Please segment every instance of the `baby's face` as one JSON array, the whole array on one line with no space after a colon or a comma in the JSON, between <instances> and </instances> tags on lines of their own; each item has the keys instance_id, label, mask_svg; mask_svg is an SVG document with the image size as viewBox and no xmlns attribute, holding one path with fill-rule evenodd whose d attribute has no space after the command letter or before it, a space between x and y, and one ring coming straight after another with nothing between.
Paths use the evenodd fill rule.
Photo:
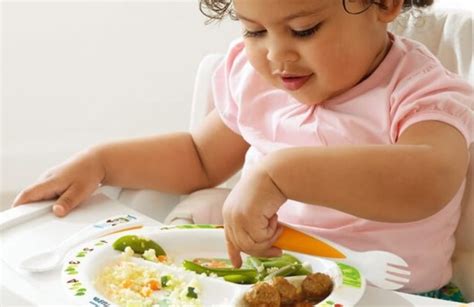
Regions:
<instances>
[{"instance_id":1,"label":"baby's face","mask_svg":"<svg viewBox=\"0 0 474 307\"><path fill-rule=\"evenodd\" d=\"M276 87L287 91L302 103L310 105L318 104L347 90L357 84L374 70L383 58L384 47L387 43L386 24L378 20L377 9L375 5L364 13L357 15L348 14L344 9L341 0L234 0L234 9L242 25L244 33L245 50L250 61L259 74Z\"/></svg>"}]
</instances>

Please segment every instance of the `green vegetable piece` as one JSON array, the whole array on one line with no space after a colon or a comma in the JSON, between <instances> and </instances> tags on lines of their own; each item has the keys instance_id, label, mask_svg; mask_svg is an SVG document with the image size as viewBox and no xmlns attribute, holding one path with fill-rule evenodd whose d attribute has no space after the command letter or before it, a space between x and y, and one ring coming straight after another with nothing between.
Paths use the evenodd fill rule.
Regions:
<instances>
[{"instance_id":1,"label":"green vegetable piece","mask_svg":"<svg viewBox=\"0 0 474 307\"><path fill-rule=\"evenodd\" d=\"M170 276L169 275L165 275L161 277L161 286L164 288L168 286L167 284L170 280Z\"/></svg>"},{"instance_id":2,"label":"green vegetable piece","mask_svg":"<svg viewBox=\"0 0 474 307\"><path fill-rule=\"evenodd\" d=\"M194 257L193 262L206 267L209 267L210 264L214 264L216 261L221 263L225 265L224 268L233 268L233 266L230 260L231 259L223 258L195 258Z\"/></svg>"},{"instance_id":3,"label":"green vegetable piece","mask_svg":"<svg viewBox=\"0 0 474 307\"><path fill-rule=\"evenodd\" d=\"M312 273L312 267L310 265L304 266L306 265L302 265L300 269L298 270L293 274L292 274L293 276L308 275Z\"/></svg>"},{"instance_id":4,"label":"green vegetable piece","mask_svg":"<svg viewBox=\"0 0 474 307\"><path fill-rule=\"evenodd\" d=\"M283 277L292 275L300 269L301 269L302 265L300 264L289 264L267 275L264 279L265 280L270 280L274 278L274 277L281 276Z\"/></svg>"},{"instance_id":5,"label":"green vegetable piece","mask_svg":"<svg viewBox=\"0 0 474 307\"><path fill-rule=\"evenodd\" d=\"M223 276L224 280L228 281L229 282L240 284L252 284L256 282L257 280L255 277L237 274L229 274L231 275L227 275Z\"/></svg>"},{"instance_id":6,"label":"green vegetable piece","mask_svg":"<svg viewBox=\"0 0 474 307\"><path fill-rule=\"evenodd\" d=\"M283 256L277 257L281 259L279 260L286 261L292 263L296 263L301 264L301 261L299 259L294 256L289 254L284 253L281 255Z\"/></svg>"},{"instance_id":7,"label":"green vegetable piece","mask_svg":"<svg viewBox=\"0 0 474 307\"><path fill-rule=\"evenodd\" d=\"M262 263L263 267L268 269L269 268L281 268L290 264L297 264L299 263L285 261L281 260L273 260L271 261L267 261Z\"/></svg>"},{"instance_id":8,"label":"green vegetable piece","mask_svg":"<svg viewBox=\"0 0 474 307\"><path fill-rule=\"evenodd\" d=\"M250 256L248 256L245 260L244 265L245 263L245 266L252 269L256 269L258 273L262 273L264 271L265 267L261 261L256 257Z\"/></svg>"},{"instance_id":9,"label":"green vegetable piece","mask_svg":"<svg viewBox=\"0 0 474 307\"><path fill-rule=\"evenodd\" d=\"M186 296L190 298L197 298L198 296L196 292L195 293L195 288L193 287L188 287Z\"/></svg>"},{"instance_id":10,"label":"green vegetable piece","mask_svg":"<svg viewBox=\"0 0 474 307\"><path fill-rule=\"evenodd\" d=\"M155 249L155 255L158 256L162 255L166 255L166 254L162 247L152 240L136 236L137 235L126 235L117 239L113 244L113 249L120 251L124 251L128 245L135 253L142 254L149 249Z\"/></svg>"},{"instance_id":11,"label":"green vegetable piece","mask_svg":"<svg viewBox=\"0 0 474 307\"><path fill-rule=\"evenodd\" d=\"M261 262L278 261L283 261L289 263L301 263L301 261L297 258L294 256L289 254L283 253L281 256L277 257L263 258L265 257L257 257Z\"/></svg>"},{"instance_id":12,"label":"green vegetable piece","mask_svg":"<svg viewBox=\"0 0 474 307\"><path fill-rule=\"evenodd\" d=\"M249 269L227 268L211 268L205 267L193 262L188 260L184 260L182 265L186 269L201 274L203 273L207 275L214 274L220 277L223 277L227 275L233 275L237 274L255 278L257 275L257 271L253 269Z\"/></svg>"}]
</instances>

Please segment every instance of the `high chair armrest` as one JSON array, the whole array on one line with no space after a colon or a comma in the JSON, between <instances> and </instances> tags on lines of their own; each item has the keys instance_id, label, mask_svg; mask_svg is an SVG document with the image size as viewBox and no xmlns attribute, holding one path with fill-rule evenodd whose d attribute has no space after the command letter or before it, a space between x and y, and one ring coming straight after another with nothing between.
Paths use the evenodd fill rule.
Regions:
<instances>
[{"instance_id":1,"label":"high chair armrest","mask_svg":"<svg viewBox=\"0 0 474 307\"><path fill-rule=\"evenodd\" d=\"M174 208L179 202L181 196L152 190L121 189L116 199L120 202L139 212L144 214L160 222L164 222L165 218Z\"/></svg>"}]
</instances>

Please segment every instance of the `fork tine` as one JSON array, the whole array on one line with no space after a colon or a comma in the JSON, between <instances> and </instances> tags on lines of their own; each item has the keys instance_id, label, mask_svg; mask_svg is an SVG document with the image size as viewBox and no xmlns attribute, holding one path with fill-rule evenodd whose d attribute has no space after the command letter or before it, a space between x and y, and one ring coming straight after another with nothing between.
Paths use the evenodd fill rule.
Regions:
<instances>
[{"instance_id":1,"label":"fork tine","mask_svg":"<svg viewBox=\"0 0 474 307\"><path fill-rule=\"evenodd\" d=\"M387 266L387 272L389 273L393 273L402 275L406 275L407 277L411 275L411 273L410 271L406 269L402 269L391 266Z\"/></svg>"},{"instance_id":2,"label":"fork tine","mask_svg":"<svg viewBox=\"0 0 474 307\"><path fill-rule=\"evenodd\" d=\"M401 284L405 284L409 282L410 280L409 278L398 276L390 274L390 272L386 272L388 273L386 274L391 276L387 276L386 280L388 280L392 282L396 282Z\"/></svg>"},{"instance_id":3,"label":"fork tine","mask_svg":"<svg viewBox=\"0 0 474 307\"><path fill-rule=\"evenodd\" d=\"M386 260L388 260L387 262L391 265L403 267L408 267L408 265L406 261L400 257L393 254L391 254L390 257L391 258Z\"/></svg>"}]
</instances>

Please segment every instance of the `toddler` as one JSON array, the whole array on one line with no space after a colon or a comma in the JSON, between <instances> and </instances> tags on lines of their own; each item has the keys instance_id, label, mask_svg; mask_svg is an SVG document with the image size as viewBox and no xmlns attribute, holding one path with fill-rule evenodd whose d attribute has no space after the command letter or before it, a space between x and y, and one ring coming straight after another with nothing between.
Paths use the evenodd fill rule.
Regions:
<instances>
[{"instance_id":1,"label":"toddler","mask_svg":"<svg viewBox=\"0 0 474 307\"><path fill-rule=\"evenodd\" d=\"M387 24L413 5L410 0L201 0L201 11L214 20L230 15L241 22L244 37L232 43L224 60L213 75L213 99L216 106L197 131L115 142L91 147L50 171L38 182L24 190L16 199L15 205L57 197L53 210L56 215L63 216L88 197L100 184L115 185L130 188L146 188L181 194L218 185L243 167L242 177L226 199L222 210L229 256L236 267L241 265L240 252L262 256L274 256L281 253L273 244L281 231L277 221L283 221L356 250L386 250L402 256L410 264L411 280L402 290L416 293L437 290L449 282L452 272L450 261L454 246L454 234L460 214L460 202L465 186L469 144L473 141L473 89L468 83L446 70L426 48L418 43L387 32ZM431 1L415 0L415 6L428 6Z\"/></svg>"}]
</instances>

